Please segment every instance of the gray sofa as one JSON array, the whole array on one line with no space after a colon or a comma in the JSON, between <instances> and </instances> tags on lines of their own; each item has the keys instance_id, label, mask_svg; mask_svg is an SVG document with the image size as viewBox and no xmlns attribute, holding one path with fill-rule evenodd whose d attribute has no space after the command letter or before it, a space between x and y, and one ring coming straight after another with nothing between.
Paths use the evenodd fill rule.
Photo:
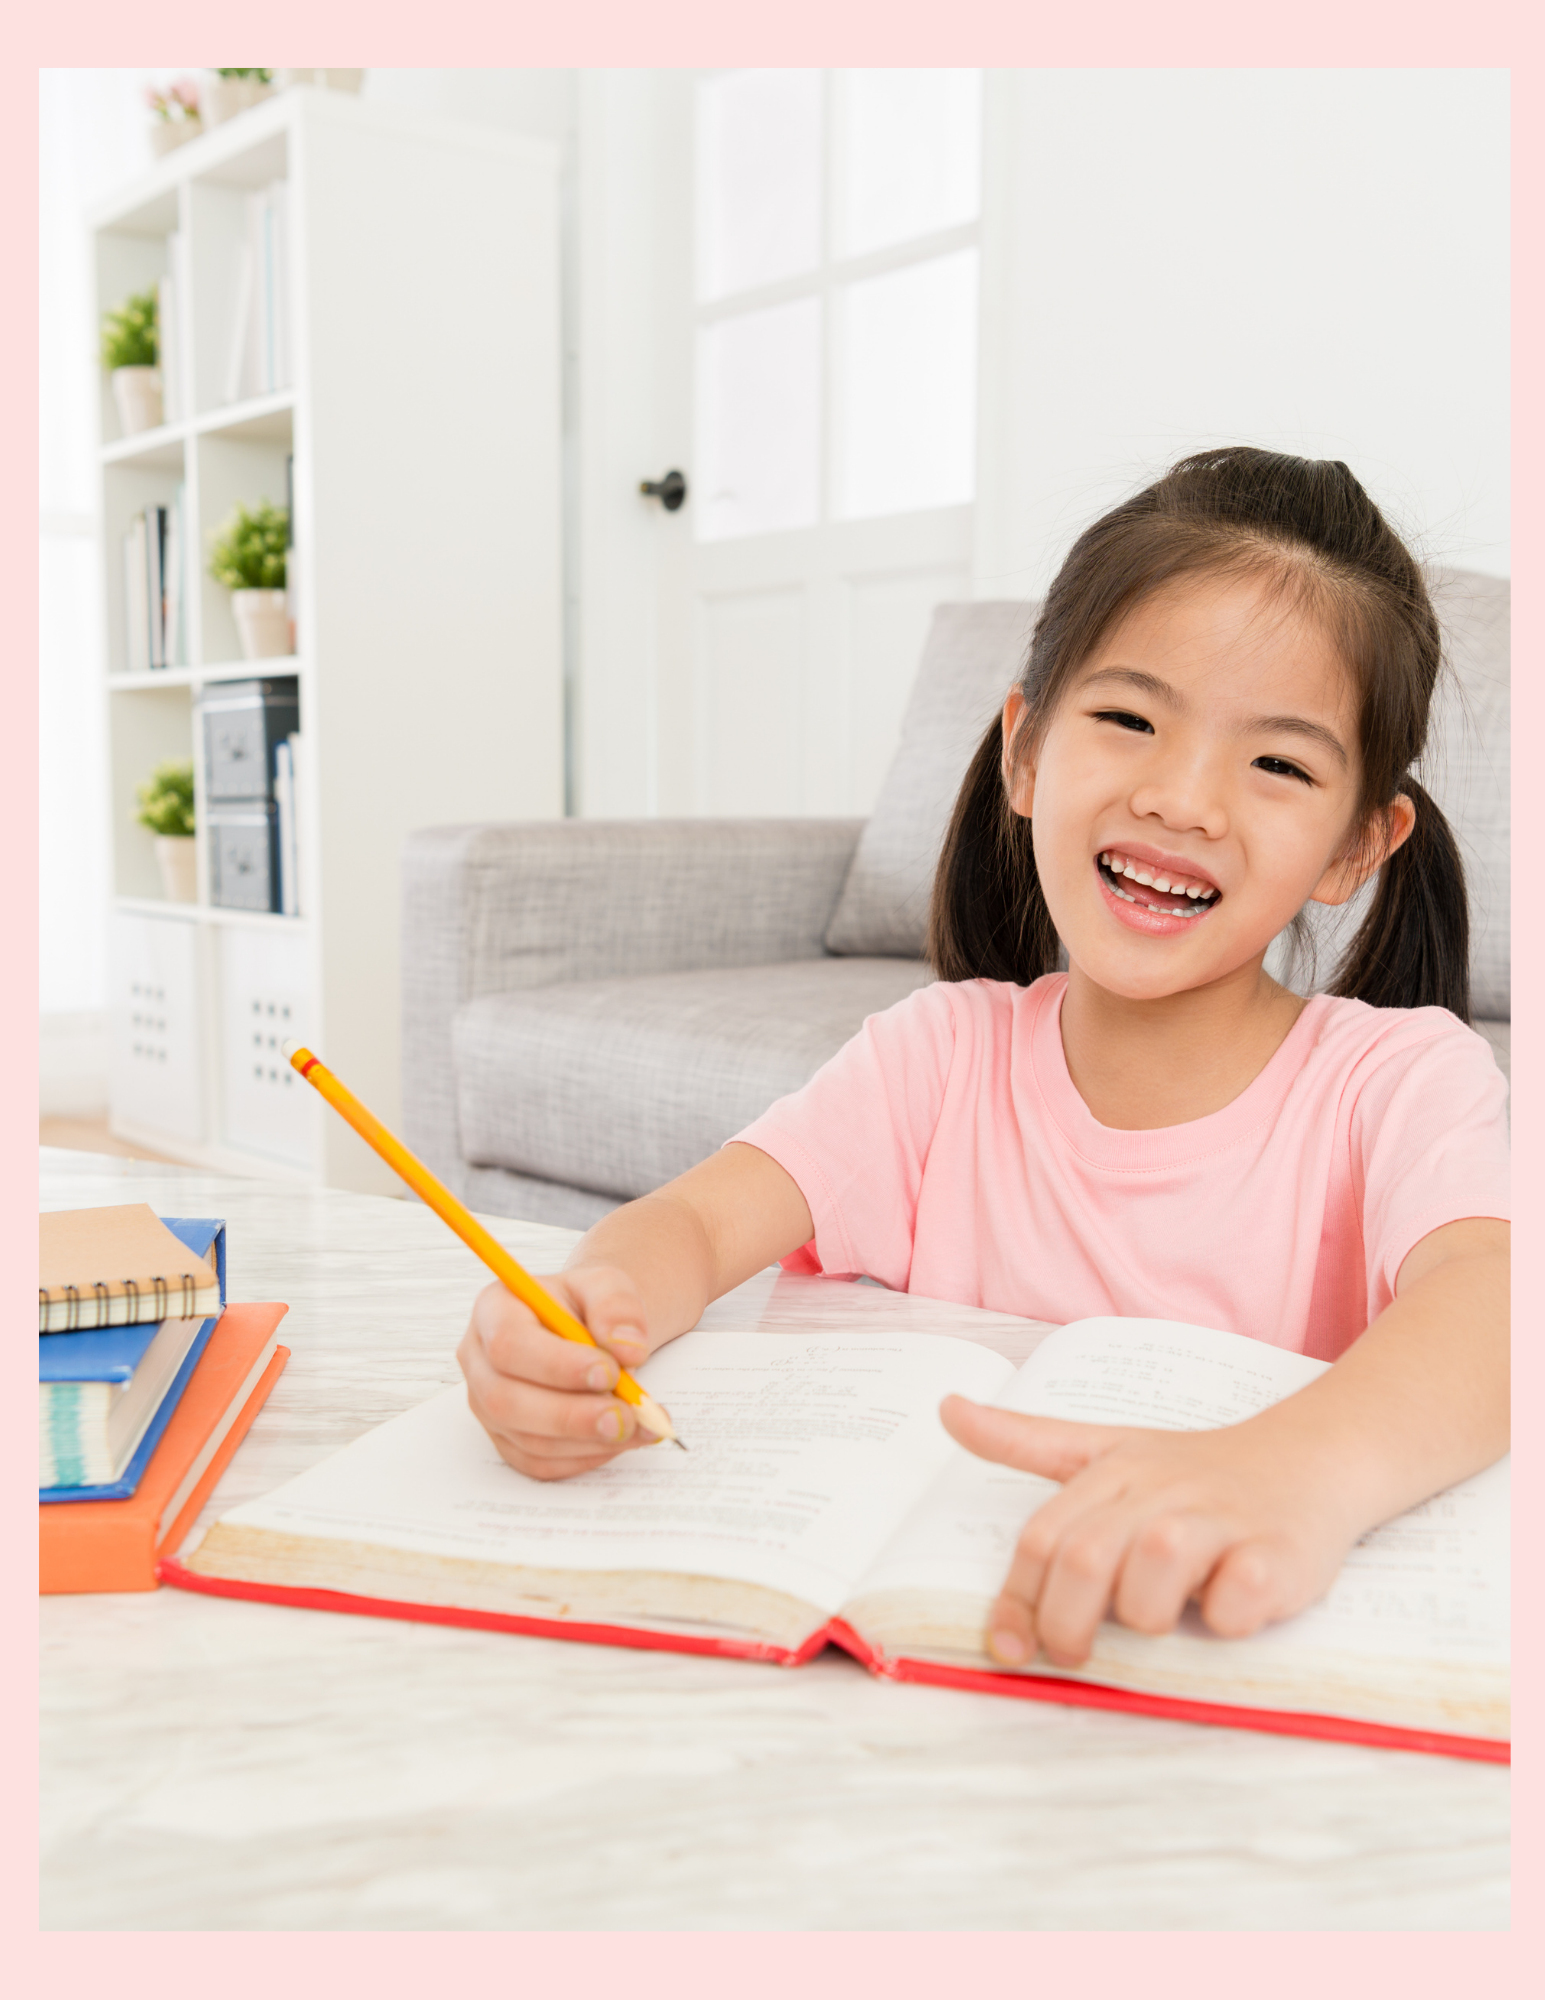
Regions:
<instances>
[{"instance_id":1,"label":"gray sofa","mask_svg":"<svg viewBox=\"0 0 1545 2000\"><path fill-rule=\"evenodd\" d=\"M1022 661L1037 607L1016 602L940 605L928 636L895 757L870 820L568 821L435 828L411 836L404 854L404 1096L407 1140L475 1210L582 1227L703 1158L778 1096L801 1085L862 1023L930 978L921 956L931 869L965 763ZM1472 884L1472 991L1479 1025L1507 1067L1509 1030L1508 583L1450 570L1433 574L1451 665L1423 775L1457 829ZM1313 964L1278 949L1273 968L1304 990L1329 979L1347 917L1319 924Z\"/></svg>"}]
</instances>

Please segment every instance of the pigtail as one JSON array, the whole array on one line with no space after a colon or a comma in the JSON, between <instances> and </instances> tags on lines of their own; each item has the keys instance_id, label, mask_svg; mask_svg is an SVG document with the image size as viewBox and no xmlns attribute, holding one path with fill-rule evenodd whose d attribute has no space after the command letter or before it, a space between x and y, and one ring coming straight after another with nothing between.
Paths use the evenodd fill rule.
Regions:
<instances>
[{"instance_id":1,"label":"pigtail","mask_svg":"<svg viewBox=\"0 0 1545 2000\"><path fill-rule=\"evenodd\" d=\"M1026 985L1056 968L1059 943L1038 878L1029 819L1013 811L1005 795L1001 773L1002 741L1000 722L995 718L974 756L958 796L935 875L930 908L927 956L939 978L950 982L986 978Z\"/></svg>"},{"instance_id":2,"label":"pigtail","mask_svg":"<svg viewBox=\"0 0 1545 2000\"><path fill-rule=\"evenodd\" d=\"M1437 804L1421 786L1406 777L1399 786L1416 808L1415 825L1406 842L1383 864L1369 911L1352 941L1331 992L1383 1008L1443 1007L1469 1024L1469 914L1462 861L1452 832Z\"/></svg>"}]
</instances>

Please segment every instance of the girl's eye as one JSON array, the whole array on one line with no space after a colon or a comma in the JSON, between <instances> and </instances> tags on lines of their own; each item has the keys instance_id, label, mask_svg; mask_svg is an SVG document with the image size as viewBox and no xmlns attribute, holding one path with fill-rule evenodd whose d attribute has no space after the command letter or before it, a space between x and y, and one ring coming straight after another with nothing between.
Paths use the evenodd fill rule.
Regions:
<instances>
[{"instance_id":1,"label":"girl's eye","mask_svg":"<svg viewBox=\"0 0 1545 2000\"><path fill-rule=\"evenodd\" d=\"M1146 719L1134 713L1125 711L1105 710L1095 712L1095 719L1114 723L1125 729L1137 732L1153 733L1152 726Z\"/></svg>"},{"instance_id":2,"label":"girl's eye","mask_svg":"<svg viewBox=\"0 0 1545 2000\"><path fill-rule=\"evenodd\" d=\"M1256 768L1260 768L1274 775L1280 775L1295 778L1307 785L1314 783L1308 773L1288 760L1276 757L1266 756L1254 760Z\"/></svg>"}]
</instances>

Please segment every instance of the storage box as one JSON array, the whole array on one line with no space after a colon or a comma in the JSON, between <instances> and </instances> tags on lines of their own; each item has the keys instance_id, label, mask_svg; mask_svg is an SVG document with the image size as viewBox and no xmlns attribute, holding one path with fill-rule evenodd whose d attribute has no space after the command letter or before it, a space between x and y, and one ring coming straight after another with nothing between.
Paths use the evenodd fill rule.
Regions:
<instances>
[{"instance_id":1,"label":"storage box","mask_svg":"<svg viewBox=\"0 0 1545 2000\"><path fill-rule=\"evenodd\" d=\"M280 909L276 807L258 800L207 808L204 818L208 832L211 899L216 906L276 912Z\"/></svg>"},{"instance_id":2,"label":"storage box","mask_svg":"<svg viewBox=\"0 0 1545 2000\"><path fill-rule=\"evenodd\" d=\"M204 793L206 800L273 800L276 752L279 743L299 729L298 678L291 676L277 679L230 682L206 688L198 703L204 734Z\"/></svg>"}]
</instances>

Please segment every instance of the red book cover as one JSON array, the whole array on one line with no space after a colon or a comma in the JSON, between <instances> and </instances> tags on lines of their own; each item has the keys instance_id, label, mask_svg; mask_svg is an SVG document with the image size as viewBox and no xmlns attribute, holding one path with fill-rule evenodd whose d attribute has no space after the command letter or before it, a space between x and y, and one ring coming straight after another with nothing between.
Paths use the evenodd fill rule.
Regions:
<instances>
[{"instance_id":1,"label":"red book cover","mask_svg":"<svg viewBox=\"0 0 1545 2000\"><path fill-rule=\"evenodd\" d=\"M338 1592L253 1583L197 1574L172 1559L158 1565L165 1582L206 1594L281 1603L305 1608L499 1631L589 1643L754 1660L787 1666L800 1666L831 1642L882 1678L1221 1726L1509 1764L1509 1743L1290 1711L1262 1710L1138 1693L1049 1676L1016 1675L879 1656L843 1619L833 1619L795 1651L759 1644L619 1627L540 1620L367 1597Z\"/></svg>"}]
</instances>

